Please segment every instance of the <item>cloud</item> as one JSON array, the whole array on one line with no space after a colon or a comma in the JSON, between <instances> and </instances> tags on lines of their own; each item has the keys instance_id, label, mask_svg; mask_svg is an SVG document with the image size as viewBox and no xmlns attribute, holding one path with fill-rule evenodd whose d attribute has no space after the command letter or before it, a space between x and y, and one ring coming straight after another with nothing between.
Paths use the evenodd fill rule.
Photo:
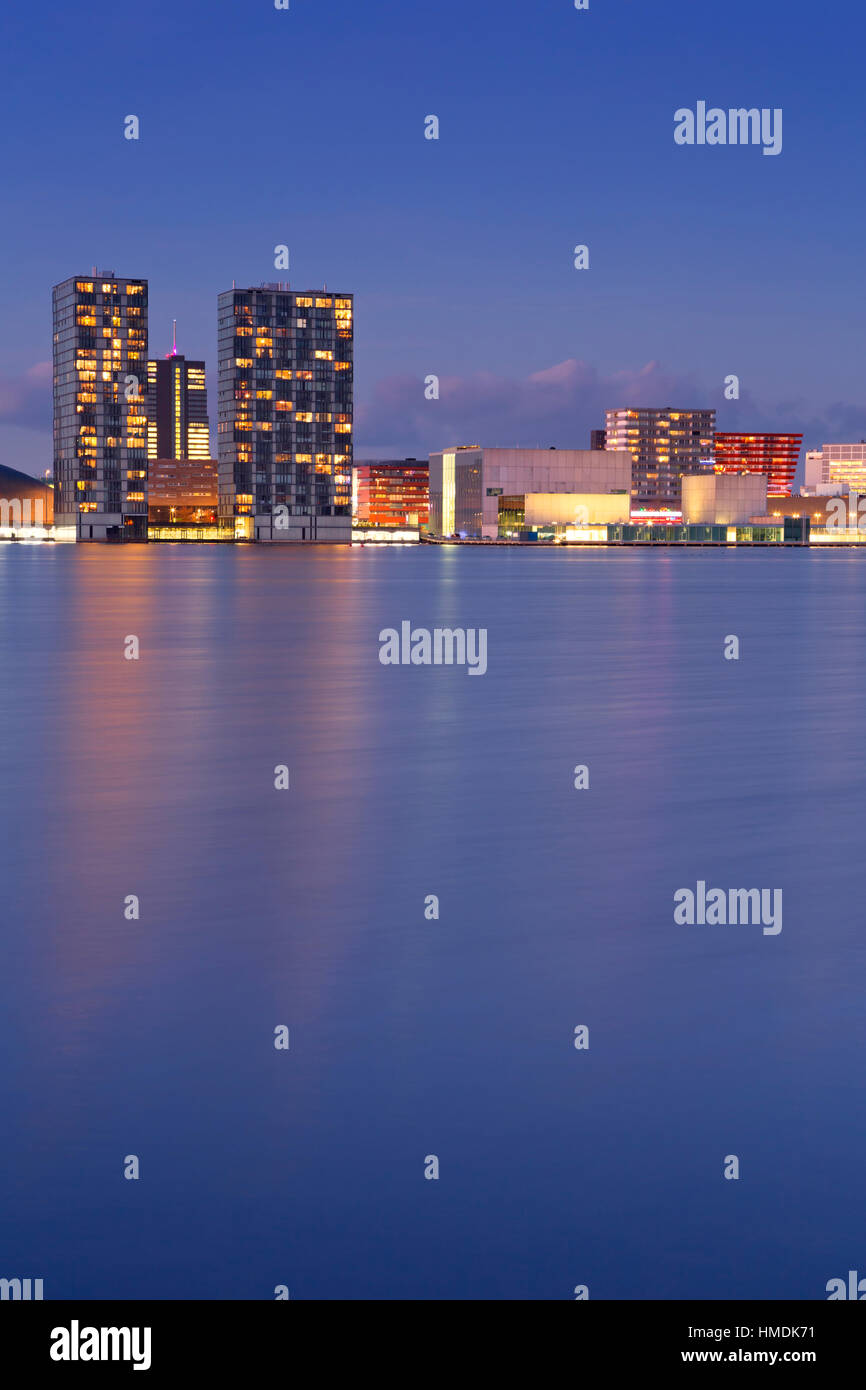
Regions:
<instances>
[{"instance_id":1,"label":"cloud","mask_svg":"<svg viewBox=\"0 0 866 1390\"><path fill-rule=\"evenodd\" d=\"M805 450L833 440L858 440L866 435L866 408L838 402L817 411L801 399L767 405L745 391L737 401L725 401L722 382L709 389L692 374L672 372L656 362L606 375L585 362L569 359L518 379L481 371L466 377L441 377L439 401L425 400L423 379L406 374L392 376L377 384L370 399L355 410L356 457L374 456L382 440L400 440L397 450L390 446L388 453L420 455L459 443L481 443L491 446L589 448L591 429L604 427L606 409L639 406L664 406L717 409L717 430L784 431L803 432Z\"/></svg>"},{"instance_id":2,"label":"cloud","mask_svg":"<svg viewBox=\"0 0 866 1390\"><path fill-rule=\"evenodd\" d=\"M590 364L571 358L519 378L481 371L466 377L441 377L439 401L425 400L423 379L409 374L397 374L379 382L368 401L357 406L355 420L356 456L415 454L421 458L433 450L461 443L532 447L589 448L591 429L604 427L606 408L666 405L696 408L716 406L718 430L797 431L804 433L804 450L832 441L856 441L866 438L866 407L838 401L817 410L801 398L770 404L760 403L747 391L736 401L725 401L720 383L709 389L692 374L672 372L656 362L605 375ZM52 363L39 361L19 376L0 376L0 424L35 431L51 431Z\"/></svg>"},{"instance_id":3,"label":"cloud","mask_svg":"<svg viewBox=\"0 0 866 1390\"><path fill-rule=\"evenodd\" d=\"M355 433L358 440L403 439L406 448L423 453L452 444L482 442L490 445L589 448L590 429L603 427L606 409L619 405L662 404L699 405L705 395L691 377L670 373L653 361L638 370L628 370L606 377L586 363L571 358L518 380L482 371L465 378L441 377L438 402L425 400L423 379L400 374L379 382L370 401L356 410Z\"/></svg>"},{"instance_id":4,"label":"cloud","mask_svg":"<svg viewBox=\"0 0 866 1390\"><path fill-rule=\"evenodd\" d=\"M52 422L52 363L40 362L29 368L22 376L0 376L0 424L13 425L32 430L50 430Z\"/></svg>"}]
</instances>

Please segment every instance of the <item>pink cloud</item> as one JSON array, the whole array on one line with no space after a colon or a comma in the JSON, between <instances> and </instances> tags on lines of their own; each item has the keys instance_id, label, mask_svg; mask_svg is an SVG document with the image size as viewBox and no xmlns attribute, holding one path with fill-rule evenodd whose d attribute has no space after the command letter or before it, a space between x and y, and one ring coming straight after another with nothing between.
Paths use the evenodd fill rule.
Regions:
<instances>
[{"instance_id":1,"label":"pink cloud","mask_svg":"<svg viewBox=\"0 0 866 1390\"><path fill-rule=\"evenodd\" d=\"M691 378L666 371L656 363L606 376L586 363L571 358L518 379L480 371L466 378L441 377L438 402L425 400L423 380L403 373L378 383L370 400L357 408L355 429L357 441L401 438L407 447L423 452L460 442L484 442L490 445L589 447L589 430L604 426L605 410L619 405L646 404L699 405L706 395Z\"/></svg>"},{"instance_id":2,"label":"pink cloud","mask_svg":"<svg viewBox=\"0 0 866 1390\"><path fill-rule=\"evenodd\" d=\"M400 442L388 445L388 454L413 453L418 456L459 443L589 448L591 429L604 427L607 408L645 405L717 409L717 429L787 430L804 432L804 450L832 440L857 440L866 435L866 408L837 401L817 411L802 400L762 404L745 390L737 401L725 401L721 382L709 389L692 374L673 372L654 361L605 375L585 362L571 358L518 378L480 371L467 377L441 377L439 401L425 400L423 379L405 373L380 381L370 399L356 407L356 457L375 457L383 440Z\"/></svg>"}]
</instances>

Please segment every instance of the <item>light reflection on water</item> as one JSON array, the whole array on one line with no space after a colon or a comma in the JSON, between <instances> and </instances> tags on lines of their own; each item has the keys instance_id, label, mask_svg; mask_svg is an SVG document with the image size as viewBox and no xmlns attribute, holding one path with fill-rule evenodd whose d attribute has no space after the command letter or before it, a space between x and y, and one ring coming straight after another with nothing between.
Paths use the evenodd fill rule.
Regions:
<instances>
[{"instance_id":1,"label":"light reflection on water","mask_svg":"<svg viewBox=\"0 0 866 1390\"><path fill-rule=\"evenodd\" d=\"M826 1280L855 1266L862 1244L864 973L860 842L866 791L859 739L866 693L865 570L857 554L311 549L0 547L3 926L0 971L3 1034L0 1274L44 1277L46 1297L270 1297L281 1282L297 1297L560 1298L585 1281L592 1297L823 1297ZM701 879L721 885L783 887L784 930L774 939L753 928L677 928L672 893ZM381 667L377 633L407 618L417 626L486 627L489 671ZM141 1181L123 1181L123 1157L140 1155ZM721 1178L727 1153L741 1157L740 1183ZM740 636L741 661L722 660L726 634ZM590 766L590 791L572 790L575 764ZM291 1051L273 1051L273 1028L291 1027ZM571 1047L575 1024L590 1025L589 1052ZM423 1180L426 1154L440 1156L440 1182ZM291 767L291 791L273 790L278 763ZM440 921L424 921L424 898L439 895ZM141 639L140 661L122 659L128 634ZM140 897L140 921L123 918L127 894Z\"/></svg>"}]
</instances>

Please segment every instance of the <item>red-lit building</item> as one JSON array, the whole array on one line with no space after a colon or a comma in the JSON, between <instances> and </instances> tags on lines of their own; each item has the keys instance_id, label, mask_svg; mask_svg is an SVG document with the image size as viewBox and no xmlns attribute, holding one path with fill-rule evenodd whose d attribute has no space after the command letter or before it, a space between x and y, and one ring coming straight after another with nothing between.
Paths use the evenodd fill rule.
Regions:
<instances>
[{"instance_id":1,"label":"red-lit building","mask_svg":"<svg viewBox=\"0 0 866 1390\"><path fill-rule=\"evenodd\" d=\"M429 467L427 462L410 458L403 460L366 461L355 465L353 472L353 520L363 525L389 527L426 525L429 513Z\"/></svg>"},{"instance_id":2,"label":"red-lit building","mask_svg":"<svg viewBox=\"0 0 866 1390\"><path fill-rule=\"evenodd\" d=\"M802 434L761 433L757 434L717 432L715 436L715 455L714 470L718 473L765 473L768 478L768 494L791 496L794 479L803 438Z\"/></svg>"}]
</instances>

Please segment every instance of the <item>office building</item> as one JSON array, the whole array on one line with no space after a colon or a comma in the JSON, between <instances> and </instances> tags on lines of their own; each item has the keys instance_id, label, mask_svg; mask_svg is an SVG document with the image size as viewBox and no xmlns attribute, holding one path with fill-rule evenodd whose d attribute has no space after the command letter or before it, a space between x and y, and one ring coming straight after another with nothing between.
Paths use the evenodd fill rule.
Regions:
<instances>
[{"instance_id":1,"label":"office building","mask_svg":"<svg viewBox=\"0 0 866 1390\"><path fill-rule=\"evenodd\" d=\"M682 475L713 469L714 456L715 410L692 410L636 407L606 411L606 449L611 450L628 450L632 458L632 495L636 502L650 501L657 507L680 502Z\"/></svg>"},{"instance_id":2,"label":"office building","mask_svg":"<svg viewBox=\"0 0 866 1390\"><path fill-rule=\"evenodd\" d=\"M205 369L205 362L189 360L177 352L176 341L166 358L148 361L147 428L148 459L208 459L211 455L210 446Z\"/></svg>"},{"instance_id":3,"label":"office building","mask_svg":"<svg viewBox=\"0 0 866 1390\"><path fill-rule=\"evenodd\" d=\"M705 524L716 525L748 524L754 516L767 514L767 476L762 473L725 474L714 473L685 475L682 481L682 520L685 525Z\"/></svg>"},{"instance_id":4,"label":"office building","mask_svg":"<svg viewBox=\"0 0 866 1390\"><path fill-rule=\"evenodd\" d=\"M715 438L715 473L762 473L767 477L769 495L791 495L803 436L795 433L741 433L719 432Z\"/></svg>"},{"instance_id":5,"label":"office building","mask_svg":"<svg viewBox=\"0 0 866 1390\"><path fill-rule=\"evenodd\" d=\"M294 541L351 541L352 516L353 296L322 291L296 292L280 283L223 292L218 299L219 383L218 416L220 519L234 522L236 536L267 542Z\"/></svg>"},{"instance_id":6,"label":"office building","mask_svg":"<svg viewBox=\"0 0 866 1390\"><path fill-rule=\"evenodd\" d=\"M591 442L590 446L591 450L606 450L606 437L607 433L605 429L593 429L591 432Z\"/></svg>"},{"instance_id":7,"label":"office building","mask_svg":"<svg viewBox=\"0 0 866 1390\"><path fill-rule=\"evenodd\" d=\"M820 451L811 451L806 454L805 475L805 491L810 492L843 492L847 489L862 494L866 493L866 440L858 443L838 444L824 444Z\"/></svg>"},{"instance_id":8,"label":"office building","mask_svg":"<svg viewBox=\"0 0 866 1390\"><path fill-rule=\"evenodd\" d=\"M90 275L72 277L53 288L54 438L55 525L59 536L79 540L147 540L147 477L146 400L148 333L147 316L148 282L95 270Z\"/></svg>"},{"instance_id":9,"label":"office building","mask_svg":"<svg viewBox=\"0 0 866 1390\"><path fill-rule=\"evenodd\" d=\"M353 520L357 524L375 527L425 526L428 520L429 498L429 466L427 462L410 458L403 460L362 461L353 466Z\"/></svg>"},{"instance_id":10,"label":"office building","mask_svg":"<svg viewBox=\"0 0 866 1390\"><path fill-rule=\"evenodd\" d=\"M430 504L428 529L433 535L498 538L500 527L499 498L525 498L526 493L618 494L628 500L631 478L631 456L627 452L545 449L491 448L472 445L434 453L430 457Z\"/></svg>"},{"instance_id":11,"label":"office building","mask_svg":"<svg viewBox=\"0 0 866 1390\"><path fill-rule=\"evenodd\" d=\"M152 526L216 524L219 500L217 460L211 459L186 459L162 458L149 460L148 495L148 522Z\"/></svg>"}]
</instances>

